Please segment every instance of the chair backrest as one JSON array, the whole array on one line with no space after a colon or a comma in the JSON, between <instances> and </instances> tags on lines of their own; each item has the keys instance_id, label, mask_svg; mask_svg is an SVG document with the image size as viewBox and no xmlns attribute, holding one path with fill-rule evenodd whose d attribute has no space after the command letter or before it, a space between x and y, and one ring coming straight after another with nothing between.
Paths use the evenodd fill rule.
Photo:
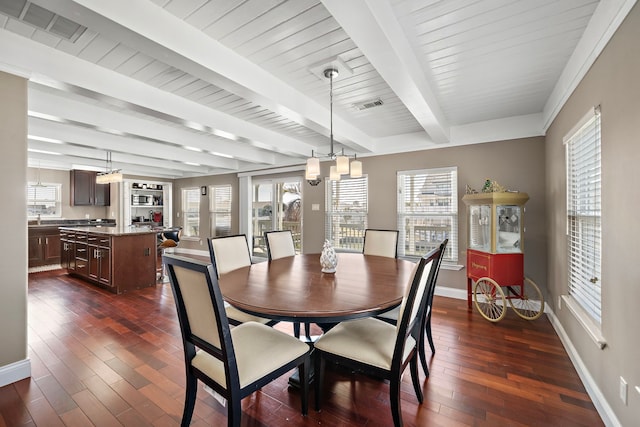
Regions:
<instances>
[{"instance_id":1,"label":"chair backrest","mask_svg":"<svg viewBox=\"0 0 640 427\"><path fill-rule=\"evenodd\" d=\"M431 308L438 277L441 265L445 254L445 250L448 243L448 239L443 240L439 246L440 250L440 254L437 260L433 274L432 282L425 299L423 302L424 306L424 314L430 317Z\"/></svg>"},{"instance_id":2,"label":"chair backrest","mask_svg":"<svg viewBox=\"0 0 640 427\"><path fill-rule=\"evenodd\" d=\"M224 389L229 390L239 388L239 380L237 364L230 332L230 328L216 274L212 265L198 260L172 255L163 255L163 261L167 269L178 314L185 355L185 362L188 366L196 353L196 349L201 349L220 361L220 367L224 366L225 375L212 379Z\"/></svg>"},{"instance_id":3,"label":"chair backrest","mask_svg":"<svg viewBox=\"0 0 640 427\"><path fill-rule=\"evenodd\" d=\"M268 231L264 233L269 261L285 257L294 256L296 253L292 234L291 230L281 230L277 231Z\"/></svg>"},{"instance_id":4,"label":"chair backrest","mask_svg":"<svg viewBox=\"0 0 640 427\"><path fill-rule=\"evenodd\" d=\"M388 230L366 229L364 236L363 255L373 255L393 258L397 258L397 254L398 230Z\"/></svg>"},{"instance_id":5,"label":"chair backrest","mask_svg":"<svg viewBox=\"0 0 640 427\"><path fill-rule=\"evenodd\" d=\"M395 345L392 364L403 363L405 351L404 347L408 336L412 334L416 336L422 324L423 312L426 300L430 291L430 287L434 285L434 279L438 264L438 260L442 251L442 246L434 249L420 259L414 268L413 276L403 298L400 309L396 325L397 331L397 337Z\"/></svg>"},{"instance_id":6,"label":"chair backrest","mask_svg":"<svg viewBox=\"0 0 640 427\"><path fill-rule=\"evenodd\" d=\"M239 268L251 265L251 257L247 239L245 234L235 235L212 238L208 238L208 244L211 261L218 276Z\"/></svg>"}]
</instances>

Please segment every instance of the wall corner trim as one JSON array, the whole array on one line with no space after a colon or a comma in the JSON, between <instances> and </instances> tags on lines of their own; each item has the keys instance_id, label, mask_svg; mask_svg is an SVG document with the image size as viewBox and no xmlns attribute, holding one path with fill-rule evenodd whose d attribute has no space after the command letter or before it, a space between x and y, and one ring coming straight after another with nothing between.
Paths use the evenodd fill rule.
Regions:
<instances>
[{"instance_id":1,"label":"wall corner trim","mask_svg":"<svg viewBox=\"0 0 640 427\"><path fill-rule=\"evenodd\" d=\"M592 400L605 425L615 427L622 427L613 410L606 399L591 375L563 327L559 319L556 317L554 312L549 308L547 315L552 325L566 350L571 361L579 376L583 383L588 394Z\"/></svg>"},{"instance_id":2,"label":"wall corner trim","mask_svg":"<svg viewBox=\"0 0 640 427\"><path fill-rule=\"evenodd\" d=\"M31 366L30 359L26 359L19 361L0 367L0 387L13 383L31 376Z\"/></svg>"}]
</instances>

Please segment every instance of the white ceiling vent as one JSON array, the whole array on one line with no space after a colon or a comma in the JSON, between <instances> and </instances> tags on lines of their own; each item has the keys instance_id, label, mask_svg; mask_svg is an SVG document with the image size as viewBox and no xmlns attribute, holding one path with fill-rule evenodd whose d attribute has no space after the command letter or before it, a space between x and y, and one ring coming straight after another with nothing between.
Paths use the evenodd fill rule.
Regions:
<instances>
[{"instance_id":1,"label":"white ceiling vent","mask_svg":"<svg viewBox=\"0 0 640 427\"><path fill-rule=\"evenodd\" d=\"M378 99L375 99L353 104L354 107L358 110L364 110L381 106L385 103L380 98L376 98Z\"/></svg>"},{"instance_id":2,"label":"white ceiling vent","mask_svg":"<svg viewBox=\"0 0 640 427\"><path fill-rule=\"evenodd\" d=\"M53 12L31 2L27 0L0 0L0 12L14 18L31 25L39 29L49 32L73 42L75 42L86 29L86 27L68 19L58 15Z\"/></svg>"}]
</instances>

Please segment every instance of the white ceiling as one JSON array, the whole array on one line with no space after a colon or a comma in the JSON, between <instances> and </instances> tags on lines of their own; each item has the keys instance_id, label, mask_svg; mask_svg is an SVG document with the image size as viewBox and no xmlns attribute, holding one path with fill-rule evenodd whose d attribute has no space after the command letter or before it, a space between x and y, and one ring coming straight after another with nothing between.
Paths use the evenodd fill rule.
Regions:
<instances>
[{"instance_id":1,"label":"white ceiling","mask_svg":"<svg viewBox=\"0 0 640 427\"><path fill-rule=\"evenodd\" d=\"M104 168L108 149L112 154L113 166L128 174L173 178L246 171L303 164L313 149L317 153L330 153L329 81L322 77L322 70L332 63L343 71L334 82L333 128L337 151L366 156L541 135L636 0L211 0L0 0L0 69L29 78L29 165L53 168ZM68 29L74 22L84 26L69 39L53 33L64 23ZM381 99L382 106L361 110L357 105ZM53 14L73 22L52 20Z\"/></svg>"}]
</instances>

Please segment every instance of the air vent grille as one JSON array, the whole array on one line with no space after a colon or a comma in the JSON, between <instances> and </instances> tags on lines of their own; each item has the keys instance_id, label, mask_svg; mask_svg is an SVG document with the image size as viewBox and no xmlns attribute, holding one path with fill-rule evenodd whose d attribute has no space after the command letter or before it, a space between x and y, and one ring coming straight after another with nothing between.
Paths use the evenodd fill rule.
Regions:
<instances>
[{"instance_id":1,"label":"air vent grille","mask_svg":"<svg viewBox=\"0 0 640 427\"><path fill-rule=\"evenodd\" d=\"M355 104L354 105L355 108L359 110L364 110L381 106L385 103L379 98L376 99L370 100Z\"/></svg>"},{"instance_id":2,"label":"air vent grille","mask_svg":"<svg viewBox=\"0 0 640 427\"><path fill-rule=\"evenodd\" d=\"M49 32L73 42L75 42L87 28L75 22L56 14L49 10L25 0L0 0L0 12L45 31Z\"/></svg>"}]
</instances>

